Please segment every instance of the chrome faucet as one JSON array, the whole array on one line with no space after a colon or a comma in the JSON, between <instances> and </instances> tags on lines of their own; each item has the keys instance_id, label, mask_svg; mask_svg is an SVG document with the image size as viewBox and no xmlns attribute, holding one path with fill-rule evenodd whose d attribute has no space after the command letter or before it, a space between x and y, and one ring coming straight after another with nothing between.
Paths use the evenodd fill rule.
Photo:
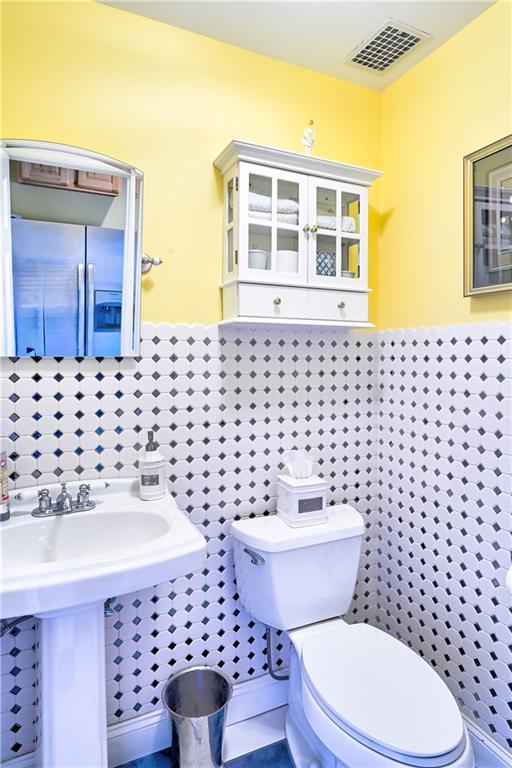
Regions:
<instances>
[{"instance_id":1,"label":"chrome faucet","mask_svg":"<svg viewBox=\"0 0 512 768\"><path fill-rule=\"evenodd\" d=\"M71 511L73 505L73 501L71 495L67 492L66 487L66 483L61 483L61 487L62 489L56 500L56 511L62 513Z\"/></svg>"},{"instance_id":2,"label":"chrome faucet","mask_svg":"<svg viewBox=\"0 0 512 768\"><path fill-rule=\"evenodd\" d=\"M90 485L86 484L80 484L75 502L66 488L66 483L61 483L61 490L54 503L52 503L49 490L45 488L41 489L38 493L38 507L31 512L32 516L37 517L45 517L68 514L75 512L92 510L97 504L89 499Z\"/></svg>"}]
</instances>

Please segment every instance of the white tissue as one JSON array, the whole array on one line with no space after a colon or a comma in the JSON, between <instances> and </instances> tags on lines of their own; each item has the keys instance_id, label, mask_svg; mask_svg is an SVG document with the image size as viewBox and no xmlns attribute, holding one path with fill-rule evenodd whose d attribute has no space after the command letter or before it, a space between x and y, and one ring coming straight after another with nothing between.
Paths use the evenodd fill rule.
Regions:
<instances>
[{"instance_id":1,"label":"white tissue","mask_svg":"<svg viewBox=\"0 0 512 768\"><path fill-rule=\"evenodd\" d=\"M296 479L304 479L308 478L312 475L313 463L307 456L303 450L295 449L288 452L285 455L284 459L286 468L290 476Z\"/></svg>"}]
</instances>

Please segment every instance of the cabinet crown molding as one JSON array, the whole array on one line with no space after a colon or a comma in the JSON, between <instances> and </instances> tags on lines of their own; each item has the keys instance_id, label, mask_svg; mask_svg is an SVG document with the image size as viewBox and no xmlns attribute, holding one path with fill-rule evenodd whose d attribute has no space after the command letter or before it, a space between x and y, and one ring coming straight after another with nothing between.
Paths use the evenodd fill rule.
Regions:
<instances>
[{"instance_id":1,"label":"cabinet crown molding","mask_svg":"<svg viewBox=\"0 0 512 768\"><path fill-rule=\"evenodd\" d=\"M314 156L309 156L299 153L263 145L233 139L214 161L214 165L223 175L235 162L244 161L307 174L360 185L368 187L382 175L381 171L366 168Z\"/></svg>"}]
</instances>

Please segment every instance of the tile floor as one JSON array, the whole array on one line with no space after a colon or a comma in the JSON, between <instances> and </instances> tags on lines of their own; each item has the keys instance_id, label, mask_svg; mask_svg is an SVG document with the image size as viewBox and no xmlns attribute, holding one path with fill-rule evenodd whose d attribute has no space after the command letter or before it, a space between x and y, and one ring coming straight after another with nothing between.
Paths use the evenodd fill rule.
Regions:
<instances>
[{"instance_id":1,"label":"tile floor","mask_svg":"<svg viewBox=\"0 0 512 768\"><path fill-rule=\"evenodd\" d=\"M294 768L287 745L285 741L281 741L251 753L232 760L225 764L225 768ZM176 768L171 765L170 750L163 750L163 751L132 761L118 768Z\"/></svg>"}]
</instances>

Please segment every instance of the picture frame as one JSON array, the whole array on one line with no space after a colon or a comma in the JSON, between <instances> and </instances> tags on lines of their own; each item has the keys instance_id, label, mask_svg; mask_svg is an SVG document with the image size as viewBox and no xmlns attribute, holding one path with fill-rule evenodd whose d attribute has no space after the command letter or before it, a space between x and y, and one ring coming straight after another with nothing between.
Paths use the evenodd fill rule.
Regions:
<instances>
[{"instance_id":1,"label":"picture frame","mask_svg":"<svg viewBox=\"0 0 512 768\"><path fill-rule=\"evenodd\" d=\"M469 297L512 290L512 134L503 138L465 156L463 160L464 168L464 296Z\"/></svg>"}]
</instances>

